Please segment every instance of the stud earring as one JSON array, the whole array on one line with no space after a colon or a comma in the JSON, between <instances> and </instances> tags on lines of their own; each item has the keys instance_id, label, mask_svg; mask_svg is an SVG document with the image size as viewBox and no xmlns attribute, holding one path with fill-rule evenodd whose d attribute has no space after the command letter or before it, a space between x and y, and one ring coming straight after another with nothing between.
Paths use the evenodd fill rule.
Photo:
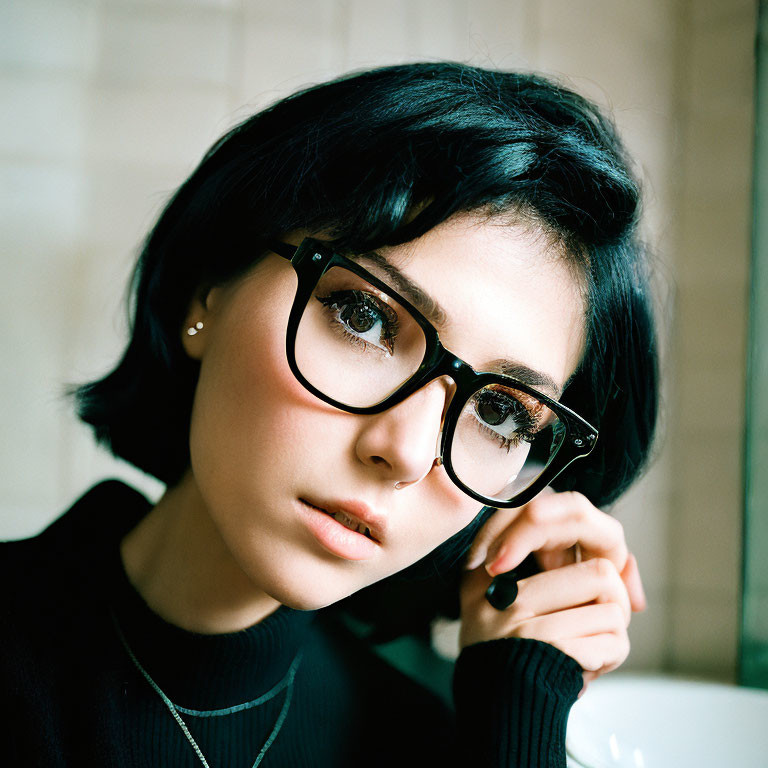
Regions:
<instances>
[{"instance_id":1,"label":"stud earring","mask_svg":"<svg viewBox=\"0 0 768 768\"><path fill-rule=\"evenodd\" d=\"M190 337L196 335L199 331L203 329L204 325L202 321L197 321L195 325L187 329L187 333Z\"/></svg>"}]
</instances>

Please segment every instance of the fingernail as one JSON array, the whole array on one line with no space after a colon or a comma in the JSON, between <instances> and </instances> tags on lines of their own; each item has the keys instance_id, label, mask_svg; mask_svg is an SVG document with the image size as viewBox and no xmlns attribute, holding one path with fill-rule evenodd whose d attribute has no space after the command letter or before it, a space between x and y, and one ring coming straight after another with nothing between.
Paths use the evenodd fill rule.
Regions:
<instances>
[{"instance_id":1,"label":"fingernail","mask_svg":"<svg viewBox=\"0 0 768 768\"><path fill-rule=\"evenodd\" d=\"M473 570L479 566L483 562L484 558L481 552L476 552L469 557L465 562L464 567L465 570Z\"/></svg>"},{"instance_id":2,"label":"fingernail","mask_svg":"<svg viewBox=\"0 0 768 768\"><path fill-rule=\"evenodd\" d=\"M638 579L640 591L644 607L648 606L647 605L647 598L642 581L642 580L638 575Z\"/></svg>"},{"instance_id":3,"label":"fingernail","mask_svg":"<svg viewBox=\"0 0 768 768\"><path fill-rule=\"evenodd\" d=\"M503 549L502 545L498 543L494 543L487 551L484 559L486 570L499 559L502 553Z\"/></svg>"},{"instance_id":4,"label":"fingernail","mask_svg":"<svg viewBox=\"0 0 768 768\"><path fill-rule=\"evenodd\" d=\"M497 567L499 563L503 560L504 551L503 549L498 552L493 554L494 555L489 554L486 559L485 568L488 574L493 578L501 572Z\"/></svg>"},{"instance_id":5,"label":"fingernail","mask_svg":"<svg viewBox=\"0 0 768 768\"><path fill-rule=\"evenodd\" d=\"M641 582L640 585L640 593L641 605L640 610L645 610L648 605L647 599Z\"/></svg>"},{"instance_id":6,"label":"fingernail","mask_svg":"<svg viewBox=\"0 0 768 768\"><path fill-rule=\"evenodd\" d=\"M637 609L641 611L647 609L647 599L638 566L636 557L632 554L630 554L634 571L636 576L636 584L639 591L639 596L641 603L641 607Z\"/></svg>"}]
</instances>

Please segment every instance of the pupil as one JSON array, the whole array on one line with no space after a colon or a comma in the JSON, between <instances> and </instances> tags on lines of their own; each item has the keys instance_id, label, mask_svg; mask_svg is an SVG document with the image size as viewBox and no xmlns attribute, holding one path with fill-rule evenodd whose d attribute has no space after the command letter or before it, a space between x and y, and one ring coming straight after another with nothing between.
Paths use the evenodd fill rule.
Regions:
<instances>
[{"instance_id":1,"label":"pupil","mask_svg":"<svg viewBox=\"0 0 768 768\"><path fill-rule=\"evenodd\" d=\"M361 333L365 333L373 327L376 321L376 317L373 311L365 305L358 304L345 308L340 317L356 332Z\"/></svg>"},{"instance_id":2,"label":"pupil","mask_svg":"<svg viewBox=\"0 0 768 768\"><path fill-rule=\"evenodd\" d=\"M509 410L509 405L499 398L492 395L486 394L480 398L477 409L480 418L488 424L493 425L501 424L507 417Z\"/></svg>"}]
</instances>

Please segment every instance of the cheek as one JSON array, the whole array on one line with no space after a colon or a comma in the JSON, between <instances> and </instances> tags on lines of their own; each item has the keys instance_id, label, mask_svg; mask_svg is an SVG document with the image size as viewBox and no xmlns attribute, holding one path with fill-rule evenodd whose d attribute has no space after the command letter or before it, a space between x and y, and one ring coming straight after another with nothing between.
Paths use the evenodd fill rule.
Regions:
<instances>
[{"instance_id":1,"label":"cheek","mask_svg":"<svg viewBox=\"0 0 768 768\"><path fill-rule=\"evenodd\" d=\"M312 410L318 401L296 380L288 366L285 353L285 318L265 312L232 318L216 330L202 362L192 413L190 440L193 470L201 486L216 488L226 483L233 488L256 484L265 467L276 468L293 460L302 446L302 439L312 432Z\"/></svg>"},{"instance_id":2,"label":"cheek","mask_svg":"<svg viewBox=\"0 0 768 768\"><path fill-rule=\"evenodd\" d=\"M444 469L440 469L422 488L421 502L415 501L410 510L412 517L406 533L412 549L412 560L418 560L449 539L471 523L483 507L481 503L467 496L453 484Z\"/></svg>"}]
</instances>

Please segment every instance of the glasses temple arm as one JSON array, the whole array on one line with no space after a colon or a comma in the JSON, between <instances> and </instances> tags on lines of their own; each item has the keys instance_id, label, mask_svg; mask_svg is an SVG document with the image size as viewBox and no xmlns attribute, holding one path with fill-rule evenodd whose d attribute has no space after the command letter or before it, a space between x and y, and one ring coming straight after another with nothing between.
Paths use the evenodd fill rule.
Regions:
<instances>
[{"instance_id":1,"label":"glasses temple arm","mask_svg":"<svg viewBox=\"0 0 768 768\"><path fill-rule=\"evenodd\" d=\"M264 239L261 243L275 253L290 261L293 257L298 249L298 246L296 246L280 241L268 239Z\"/></svg>"}]
</instances>

